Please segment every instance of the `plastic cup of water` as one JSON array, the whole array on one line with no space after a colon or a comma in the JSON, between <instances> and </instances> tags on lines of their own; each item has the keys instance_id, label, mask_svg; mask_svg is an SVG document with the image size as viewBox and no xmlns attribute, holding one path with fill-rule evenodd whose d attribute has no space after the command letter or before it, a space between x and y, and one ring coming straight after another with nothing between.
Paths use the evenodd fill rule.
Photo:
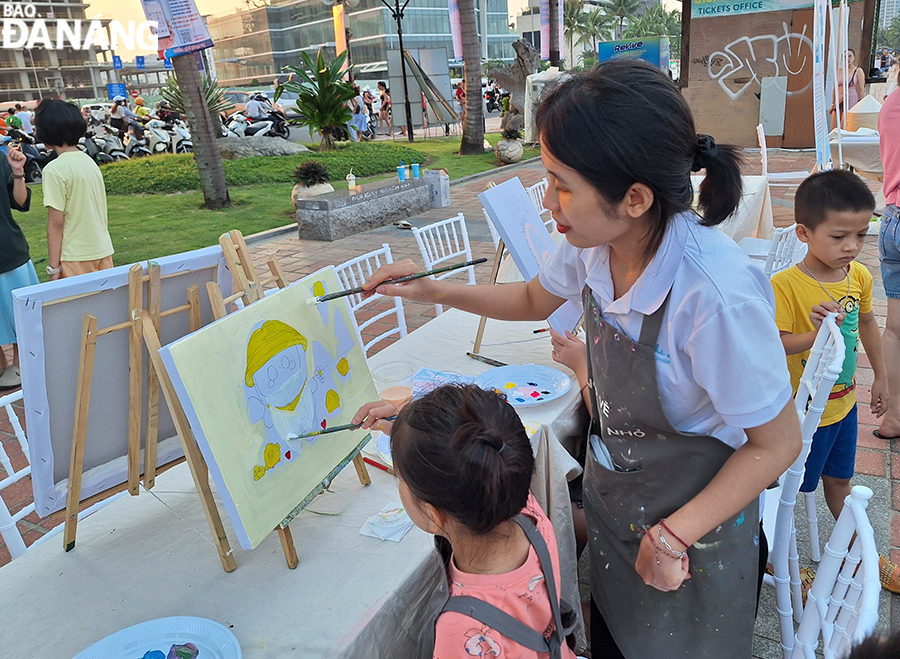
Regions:
<instances>
[{"instance_id":1,"label":"plastic cup of water","mask_svg":"<svg viewBox=\"0 0 900 659\"><path fill-rule=\"evenodd\" d=\"M391 403L399 410L410 402L413 396L412 377L416 369L411 363L400 361L391 361L379 365L372 369L372 376L381 399Z\"/></svg>"}]
</instances>

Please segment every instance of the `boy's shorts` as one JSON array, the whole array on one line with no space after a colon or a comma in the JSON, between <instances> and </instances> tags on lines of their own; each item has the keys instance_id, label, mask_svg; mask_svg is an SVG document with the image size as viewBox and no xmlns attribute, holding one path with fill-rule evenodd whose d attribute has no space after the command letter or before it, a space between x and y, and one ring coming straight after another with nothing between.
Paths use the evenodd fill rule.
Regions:
<instances>
[{"instance_id":1,"label":"boy's shorts","mask_svg":"<svg viewBox=\"0 0 900 659\"><path fill-rule=\"evenodd\" d=\"M804 479L800 488L800 492L811 492L816 490L821 475L839 479L850 479L854 474L858 429L857 408L855 404L842 420L830 425L819 427L813 437L811 449L806 462Z\"/></svg>"},{"instance_id":2,"label":"boy's shorts","mask_svg":"<svg viewBox=\"0 0 900 659\"><path fill-rule=\"evenodd\" d=\"M882 280L887 297L896 299L900 298L900 208L896 205L889 205L884 210L879 238L879 250L881 265Z\"/></svg>"}]
</instances>

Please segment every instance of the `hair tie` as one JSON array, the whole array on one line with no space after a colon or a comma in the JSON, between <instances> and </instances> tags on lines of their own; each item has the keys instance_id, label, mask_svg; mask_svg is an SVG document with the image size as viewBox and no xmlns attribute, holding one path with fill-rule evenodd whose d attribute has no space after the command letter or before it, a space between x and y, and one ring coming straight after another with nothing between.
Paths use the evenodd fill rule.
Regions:
<instances>
[{"instance_id":1,"label":"hair tie","mask_svg":"<svg viewBox=\"0 0 900 659\"><path fill-rule=\"evenodd\" d=\"M505 442L503 442L501 446L498 450L498 455L503 455L504 451L505 451L507 446Z\"/></svg>"},{"instance_id":2,"label":"hair tie","mask_svg":"<svg viewBox=\"0 0 900 659\"><path fill-rule=\"evenodd\" d=\"M707 168L712 161L716 158L718 153L714 138L710 135L698 134L697 138L697 142L694 148L694 156L691 171L695 172Z\"/></svg>"}]
</instances>

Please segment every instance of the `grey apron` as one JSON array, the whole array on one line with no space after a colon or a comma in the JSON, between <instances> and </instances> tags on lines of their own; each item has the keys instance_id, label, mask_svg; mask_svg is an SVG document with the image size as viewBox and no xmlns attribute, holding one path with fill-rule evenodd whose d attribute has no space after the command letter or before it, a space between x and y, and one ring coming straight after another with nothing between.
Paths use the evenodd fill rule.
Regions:
<instances>
[{"instance_id":1,"label":"grey apron","mask_svg":"<svg viewBox=\"0 0 900 659\"><path fill-rule=\"evenodd\" d=\"M583 289L593 421L585 465L584 500L588 529L592 596L620 650L627 659L647 659L651 657L705 657L745 659L750 657L755 612L759 549L757 500L688 549L691 576L677 592L662 592L644 584L634 568L643 532L687 503L711 481L734 450L714 437L679 433L670 424L661 405L657 382L656 345L669 297L655 313L644 318L638 343L633 341L604 320L589 286Z\"/></svg>"}]
</instances>

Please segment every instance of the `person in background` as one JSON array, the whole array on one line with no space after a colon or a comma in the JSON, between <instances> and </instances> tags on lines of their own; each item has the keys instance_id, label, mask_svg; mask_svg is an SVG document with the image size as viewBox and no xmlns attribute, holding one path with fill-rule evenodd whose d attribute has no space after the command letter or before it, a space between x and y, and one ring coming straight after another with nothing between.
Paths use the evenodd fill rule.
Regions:
<instances>
[{"instance_id":1,"label":"person in background","mask_svg":"<svg viewBox=\"0 0 900 659\"><path fill-rule=\"evenodd\" d=\"M247 118L256 120L261 119L265 119L267 116L267 111L266 104L261 96L262 95L254 95L245 105L243 111L244 114Z\"/></svg>"},{"instance_id":2,"label":"person in background","mask_svg":"<svg viewBox=\"0 0 900 659\"><path fill-rule=\"evenodd\" d=\"M391 111L391 99L390 92L384 81L380 81L376 84L380 92L380 99L381 103L379 113L379 132L383 135L393 135L393 127ZM385 126L387 127L385 131Z\"/></svg>"},{"instance_id":3,"label":"person in background","mask_svg":"<svg viewBox=\"0 0 900 659\"><path fill-rule=\"evenodd\" d=\"M11 209L26 213L30 207L31 191L25 184L24 166L27 159L19 148L8 148L5 158L0 159L0 178L5 184L0 186L0 392L17 388L21 385L19 361L12 302L12 290L39 283L35 269L30 257L28 244L22 230L11 214ZM13 345L13 366L9 365L1 346Z\"/></svg>"},{"instance_id":4,"label":"person in background","mask_svg":"<svg viewBox=\"0 0 900 659\"><path fill-rule=\"evenodd\" d=\"M459 103L461 121L465 123L466 103L466 94L464 90L464 85L462 81L457 83L456 88L455 94L458 105Z\"/></svg>"},{"instance_id":5,"label":"person in background","mask_svg":"<svg viewBox=\"0 0 900 659\"><path fill-rule=\"evenodd\" d=\"M373 106L375 98L371 91L370 86L366 85L364 89L362 94L363 100L367 109L369 115L373 114Z\"/></svg>"},{"instance_id":6,"label":"person in background","mask_svg":"<svg viewBox=\"0 0 900 659\"><path fill-rule=\"evenodd\" d=\"M114 250L108 230L107 205L103 176L94 160L77 148L78 141L85 134L86 124L76 105L60 100L46 100L39 107L36 119L37 138L59 155L43 169L43 201L48 210L48 240L49 264L47 271L51 280L111 268Z\"/></svg>"},{"instance_id":7,"label":"person in background","mask_svg":"<svg viewBox=\"0 0 900 659\"><path fill-rule=\"evenodd\" d=\"M109 121L110 125L118 131L119 138L123 140L127 131L127 118L131 117L137 119L137 115L129 109L125 97L120 95L113 99L113 104L110 110L110 117Z\"/></svg>"},{"instance_id":8,"label":"person in background","mask_svg":"<svg viewBox=\"0 0 900 659\"><path fill-rule=\"evenodd\" d=\"M424 531L448 540L453 551L447 566L450 597L467 596L485 602L546 637L557 636L562 659L575 659L574 653L558 635L551 600L560 600L559 552L553 526L529 489L535 462L530 441L519 416L504 396L469 385L444 385L407 405L399 412L388 402L367 403L355 415L352 422L383 431L391 435L391 449L402 505L412 521ZM470 614L444 609L434 622L433 655L436 659L471 656L530 659L547 658L548 654L532 650L477 618L472 608ZM539 544L544 544L549 565L539 559ZM398 415L393 423L385 419Z\"/></svg>"},{"instance_id":9,"label":"person in background","mask_svg":"<svg viewBox=\"0 0 900 659\"><path fill-rule=\"evenodd\" d=\"M368 116L366 112L366 107L358 85L353 85L355 96L350 101L349 108L351 112L351 117L348 125L352 141L360 141L360 139L367 139L364 134L368 129Z\"/></svg>"},{"instance_id":10,"label":"person in background","mask_svg":"<svg viewBox=\"0 0 900 659\"><path fill-rule=\"evenodd\" d=\"M149 109L145 106L145 102L143 98L139 96L135 99L135 103L136 107L134 112L139 119L143 120L151 117L151 113Z\"/></svg>"},{"instance_id":11,"label":"person in background","mask_svg":"<svg viewBox=\"0 0 900 659\"><path fill-rule=\"evenodd\" d=\"M30 136L34 134L34 129L32 123L31 113L20 104L15 104L15 115L22 123L22 130Z\"/></svg>"},{"instance_id":12,"label":"person in background","mask_svg":"<svg viewBox=\"0 0 900 659\"><path fill-rule=\"evenodd\" d=\"M874 431L875 435L884 439L900 439L900 92L894 91L886 99L879 114L878 125L880 152L884 170L883 191L886 203L883 214L879 239L882 281L887 298L887 316L883 337L884 353L888 382L889 401L879 429Z\"/></svg>"},{"instance_id":13,"label":"person in background","mask_svg":"<svg viewBox=\"0 0 900 659\"><path fill-rule=\"evenodd\" d=\"M849 76L849 83L847 91L847 99L848 107L844 109L844 87L843 68L839 68L838 74L839 104L842 122L845 122L845 112L855 106L863 96L866 76L864 71L857 65L855 52L852 48L847 50L847 72ZM834 106L832 105L833 122L836 126L837 119Z\"/></svg>"}]
</instances>

